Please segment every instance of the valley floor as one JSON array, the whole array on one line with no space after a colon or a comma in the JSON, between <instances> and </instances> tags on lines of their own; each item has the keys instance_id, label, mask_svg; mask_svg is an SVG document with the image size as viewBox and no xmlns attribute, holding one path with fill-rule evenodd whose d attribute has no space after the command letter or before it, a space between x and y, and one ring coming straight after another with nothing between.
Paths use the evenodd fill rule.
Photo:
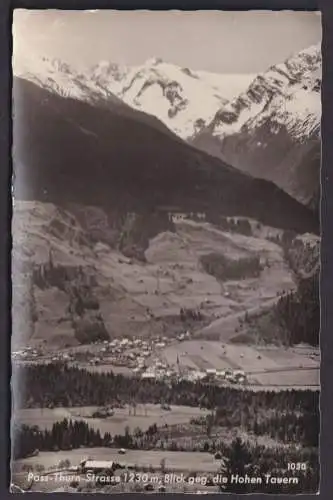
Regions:
<instances>
[{"instance_id":1,"label":"valley floor","mask_svg":"<svg viewBox=\"0 0 333 500\"><path fill-rule=\"evenodd\" d=\"M135 415L133 408L127 406L115 409L115 413L112 417L102 418L95 418L91 417L92 413L98 409L98 407L88 406L90 407L56 408L52 409L44 408L23 409L16 411L16 419L20 423L32 426L37 425L42 429L51 429L53 424L66 418L73 420L85 421L90 426L103 433L110 431L111 435L124 433L127 427L132 433L138 426L142 431L146 431L151 425L155 424L160 427L167 425L187 424L191 418L203 417L210 413L207 409L184 406L173 406L170 411L161 409L161 405L147 404L144 405L138 404L135 410Z\"/></svg>"},{"instance_id":2,"label":"valley floor","mask_svg":"<svg viewBox=\"0 0 333 500\"><path fill-rule=\"evenodd\" d=\"M152 371L156 365L161 364L167 367L170 375L194 377L196 373L210 372L213 377L220 372L232 371L242 371L246 376L246 381L242 384L237 384L238 388L257 390L274 390L303 389L318 390L320 386L320 352L319 348L304 345L300 345L288 348L280 346L268 345L245 345L237 343L224 343L215 341L199 340L190 340L181 342L173 341L164 347L154 348L145 362L147 371ZM118 373L127 376L139 376L135 369L137 365L125 362L121 365L115 365L105 352L104 344L90 346L72 347L57 352L57 360L65 359L66 355L73 358L80 353L85 353L86 361L69 361L68 366L75 366L95 373ZM20 364L35 364L51 362L55 354L46 354L35 361L20 361ZM217 382L221 385L231 385L224 377ZM90 363L88 359L97 359L101 360L95 365ZM134 360L139 355L134 348L133 353ZM129 353L131 349L127 347L125 352ZM163 378L169 378L166 373Z\"/></svg>"}]
</instances>

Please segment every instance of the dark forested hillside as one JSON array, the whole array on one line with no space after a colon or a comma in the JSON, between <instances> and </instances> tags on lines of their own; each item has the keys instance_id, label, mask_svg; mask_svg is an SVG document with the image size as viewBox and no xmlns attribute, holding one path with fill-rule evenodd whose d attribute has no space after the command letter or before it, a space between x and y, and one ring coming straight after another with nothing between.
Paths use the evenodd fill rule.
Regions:
<instances>
[{"instance_id":1,"label":"dark forested hillside","mask_svg":"<svg viewBox=\"0 0 333 500\"><path fill-rule=\"evenodd\" d=\"M135 400L139 403L159 403L164 400L167 404L178 404L211 408L218 406L235 408L241 413L249 404L255 409L262 406L294 410L302 408L303 403L313 411L318 408L318 393L311 391L299 391L295 390L280 392L254 392L185 381L171 383L160 381L143 380L135 377L129 378L121 375L94 373L72 367L54 364L17 367L16 377L21 381L20 399L17 403L24 407L80 406L125 403Z\"/></svg>"},{"instance_id":2,"label":"dark forested hillside","mask_svg":"<svg viewBox=\"0 0 333 500\"><path fill-rule=\"evenodd\" d=\"M275 313L277 319L287 336L289 345L293 345L299 343L304 342L317 347L319 343L320 323L320 311L319 288L319 276L317 272L314 276L306 278L300 280L296 291L285 295L280 298L276 306Z\"/></svg>"},{"instance_id":3,"label":"dark forested hillside","mask_svg":"<svg viewBox=\"0 0 333 500\"><path fill-rule=\"evenodd\" d=\"M260 220L268 225L293 229L298 232L318 231L317 221L311 212L268 181L255 179L234 169L226 164L175 139L149 124L115 112L71 99L61 97L24 80L16 78L13 85L14 101L14 155L15 195L17 199L30 199L57 203L72 202L137 210L170 205L182 211L208 211L228 215L243 215Z\"/></svg>"}]
</instances>

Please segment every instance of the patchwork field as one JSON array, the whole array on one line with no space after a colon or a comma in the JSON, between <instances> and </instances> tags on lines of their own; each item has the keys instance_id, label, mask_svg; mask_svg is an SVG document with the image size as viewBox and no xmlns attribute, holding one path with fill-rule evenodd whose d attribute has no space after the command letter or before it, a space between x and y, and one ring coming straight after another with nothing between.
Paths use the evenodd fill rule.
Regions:
<instances>
[{"instance_id":1,"label":"patchwork field","mask_svg":"<svg viewBox=\"0 0 333 500\"><path fill-rule=\"evenodd\" d=\"M287 388L298 388L319 389L320 381L319 372L319 368L307 369L299 369L295 369L283 371L258 374L251 376L250 384L252 380L258 381L262 386L270 387L275 385L280 386L284 386Z\"/></svg>"},{"instance_id":2,"label":"patchwork field","mask_svg":"<svg viewBox=\"0 0 333 500\"><path fill-rule=\"evenodd\" d=\"M215 460L213 455L208 453L196 452L149 451L135 450L128 450L125 455L119 455L118 450L110 448L83 448L68 451L48 452L40 452L38 456L15 461L17 470L23 464L31 464L29 465L43 464L46 469L56 466L60 461L69 460L72 465L78 465L80 461L88 457L93 460L112 460L130 465L135 465L143 467L148 467L150 466L159 467L162 459L165 459L165 465L169 470L180 471L187 471L189 470L207 472L214 472L218 471L220 465L219 461Z\"/></svg>"},{"instance_id":3,"label":"patchwork field","mask_svg":"<svg viewBox=\"0 0 333 500\"><path fill-rule=\"evenodd\" d=\"M25 343L28 339L30 344L38 343L51 350L77 342L68 311L68 294L51 283L42 289L37 286L33 288L37 319L32 329L28 301L30 282L16 264L28 266L47 264L51 255L54 266L71 267L72 271L80 268L93 277L92 293L99 303L99 309L105 325L111 336L160 334L172 336L182 331L183 325L179 318L180 308L200 309L206 319L202 323L193 325L193 331L208 326L207 335L222 335L226 340L235 333L239 316L250 310L256 311L260 310L276 299L278 293L295 287L293 275L284 260L282 249L276 244L266 239L269 233L254 231L252 237L217 229L209 223L200 223L187 220L175 223L173 231L166 231L161 225L161 232L149 240L145 253L145 262L127 258L113 247L111 234L108 241L105 236L107 216L100 210L90 207L99 232L105 238L105 242L92 245L88 238L90 229L88 215L78 217L78 213L57 209L54 205L31 202L21 202L17 204L13 224L15 235L13 254L14 282L13 300L17 311L13 327L15 344ZM264 264L259 275L238 280L218 280L202 268L200 258L210 253L218 253L228 259L234 260L259 256Z\"/></svg>"},{"instance_id":4,"label":"patchwork field","mask_svg":"<svg viewBox=\"0 0 333 500\"><path fill-rule=\"evenodd\" d=\"M218 370L235 369L244 370L248 376L251 383L267 386L274 386L279 385L287 387L319 387L319 350L315 348L307 348L297 347L293 348L250 346L235 344L225 344L221 342L193 340L170 346L165 349L161 357L163 360L176 367L178 358L180 367L203 370L214 368Z\"/></svg>"},{"instance_id":5,"label":"patchwork field","mask_svg":"<svg viewBox=\"0 0 333 500\"><path fill-rule=\"evenodd\" d=\"M132 431L138 426L143 432L150 426L156 423L159 426L181 424L189 422L191 418L201 416L208 414L208 410L183 406L172 406L170 411L161 409L160 405L146 404L148 405L137 405L136 410L136 415L133 415L133 410L127 407L115 409L115 415L104 419L98 418L88 418L98 407L91 407L59 408L50 409L46 408L24 409L16 411L16 417L19 422L29 425L37 425L42 429L46 428L50 429L54 423L66 418L71 419L84 420L92 427L101 431L101 433L109 432L111 435L124 433L126 426Z\"/></svg>"}]
</instances>

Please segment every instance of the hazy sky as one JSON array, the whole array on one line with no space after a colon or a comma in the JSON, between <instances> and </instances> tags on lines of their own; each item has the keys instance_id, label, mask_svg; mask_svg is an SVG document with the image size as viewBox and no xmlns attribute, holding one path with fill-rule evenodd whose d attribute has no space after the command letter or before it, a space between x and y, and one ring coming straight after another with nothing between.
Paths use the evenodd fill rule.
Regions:
<instances>
[{"instance_id":1,"label":"hazy sky","mask_svg":"<svg viewBox=\"0 0 333 500\"><path fill-rule=\"evenodd\" d=\"M160 57L166 61L199 70L205 70L223 73L256 73L265 70L271 65L284 60L293 53L297 52L321 40L321 18L318 13L285 11L279 12L260 11L240 12L199 11L193 12L168 11L164 12L142 11L72 11L50 10L29 11L20 9L14 12L13 35L14 54L20 57L30 54L42 55L59 58L78 67L91 65L103 60L129 65L137 65L154 56Z\"/></svg>"}]
</instances>

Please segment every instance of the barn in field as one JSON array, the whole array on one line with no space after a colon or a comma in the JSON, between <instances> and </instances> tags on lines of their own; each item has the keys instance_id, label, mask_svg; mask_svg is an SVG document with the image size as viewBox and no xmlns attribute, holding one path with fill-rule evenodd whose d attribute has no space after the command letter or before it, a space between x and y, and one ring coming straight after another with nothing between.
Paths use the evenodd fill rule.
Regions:
<instances>
[{"instance_id":1,"label":"barn in field","mask_svg":"<svg viewBox=\"0 0 333 500\"><path fill-rule=\"evenodd\" d=\"M84 473L99 473L103 471L105 471L114 472L118 467L118 463L117 465L114 461L100 460L85 460L80 463L80 468L83 474Z\"/></svg>"}]
</instances>

